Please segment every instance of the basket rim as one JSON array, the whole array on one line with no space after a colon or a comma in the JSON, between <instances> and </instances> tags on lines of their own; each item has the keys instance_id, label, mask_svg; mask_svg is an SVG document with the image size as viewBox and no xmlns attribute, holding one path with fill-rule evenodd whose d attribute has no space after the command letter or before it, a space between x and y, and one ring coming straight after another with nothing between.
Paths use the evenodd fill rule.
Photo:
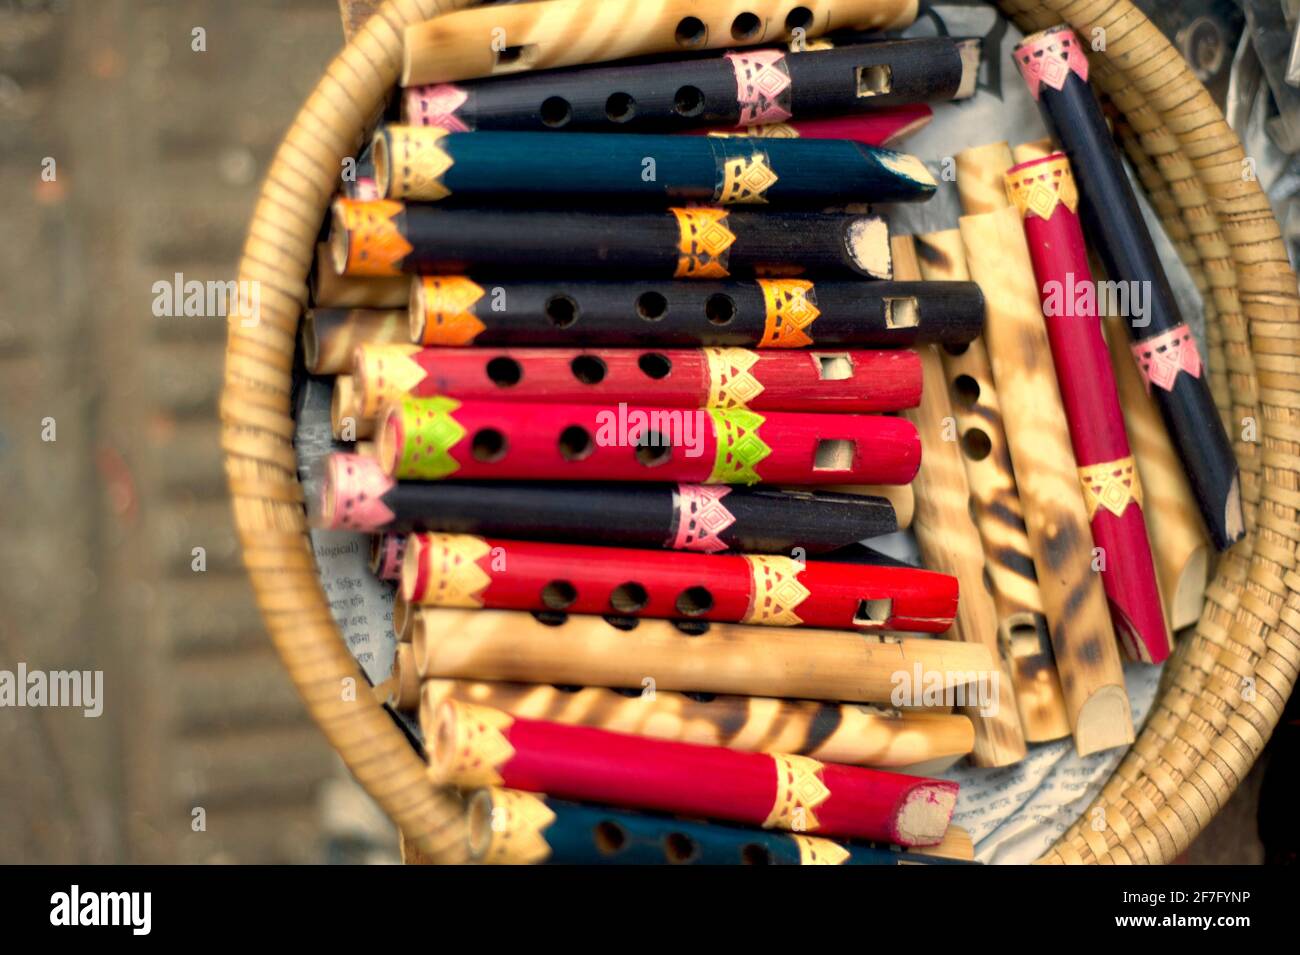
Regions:
<instances>
[{"instance_id":1,"label":"basket rim","mask_svg":"<svg viewBox=\"0 0 1300 955\"><path fill-rule=\"evenodd\" d=\"M1226 416L1252 411L1261 436L1258 448L1238 442L1243 474L1255 475L1247 538L1220 561L1196 635L1134 744L1093 804L1040 861L1047 862L1169 862L1191 842L1244 778L1279 719L1300 667L1300 581L1294 569L1300 495L1300 378L1292 374L1300 351L1300 297L1276 221L1258 183L1240 175L1243 147L1174 47L1129 0L1000 0L996 5L1027 33L1063 21L1086 36L1099 28L1106 42L1093 77L1125 115L1121 134L1171 238L1202 279L1212 360L1220 343L1225 360L1210 362L1215 395ZM284 137L263 183L239 267L239 280L259 282L263 292L257 316L238 311L230 317L221 410L225 465L243 557L269 635L311 715L353 774L429 861L460 862L466 859L465 821L460 799L428 782L422 760L371 693L333 618L317 576L292 443L291 375L300 319L308 300L307 281L319 227L334 192L341 160L352 154L400 74L404 27L468 5L460 0L387 0L331 62Z\"/></svg>"}]
</instances>

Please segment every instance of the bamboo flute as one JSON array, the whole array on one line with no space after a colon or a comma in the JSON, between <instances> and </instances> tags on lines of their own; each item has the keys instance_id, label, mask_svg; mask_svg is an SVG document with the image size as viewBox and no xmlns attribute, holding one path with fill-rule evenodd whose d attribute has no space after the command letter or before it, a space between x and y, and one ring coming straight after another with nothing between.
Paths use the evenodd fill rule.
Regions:
<instances>
[{"instance_id":1,"label":"bamboo flute","mask_svg":"<svg viewBox=\"0 0 1300 955\"><path fill-rule=\"evenodd\" d=\"M406 531L433 531L646 548L660 547L709 553L732 551L789 555L799 548L806 554L822 553L897 530L893 507L884 497L754 487L623 483L602 485L576 483L396 481L385 474L377 461L337 452L327 459L320 501L314 517L318 527L378 533L374 566L382 579L396 579Z\"/></svg>"},{"instance_id":2,"label":"bamboo flute","mask_svg":"<svg viewBox=\"0 0 1300 955\"><path fill-rule=\"evenodd\" d=\"M994 657L985 646L922 638L886 639L845 631L719 624L696 620L674 622L626 617L607 618L470 609L465 610L422 608L413 613L412 642L422 678L548 683L563 686L644 687L649 677L657 690L830 701L891 703L893 697L907 697L935 707L978 698L991 705L989 686Z\"/></svg>"},{"instance_id":3,"label":"bamboo flute","mask_svg":"<svg viewBox=\"0 0 1300 955\"><path fill-rule=\"evenodd\" d=\"M689 137L647 134L572 133L561 138L544 132L495 132L453 133L437 127L387 125L376 131L372 146L377 190L382 199L433 202L453 197L468 202L598 201L609 200L627 203L697 202L736 205L826 206L851 196L855 201L892 202L922 201L932 195L937 184L920 159L907 154L839 139L785 139L738 137Z\"/></svg>"},{"instance_id":4,"label":"bamboo flute","mask_svg":"<svg viewBox=\"0 0 1300 955\"><path fill-rule=\"evenodd\" d=\"M682 819L567 801L517 790L489 787L473 792L466 806L470 859L481 864L760 865L892 865L971 864L965 860L920 851L833 841L822 837Z\"/></svg>"},{"instance_id":5,"label":"bamboo flute","mask_svg":"<svg viewBox=\"0 0 1300 955\"><path fill-rule=\"evenodd\" d=\"M578 0L549 0L543 2L456 11L406 28L401 86L464 80L529 70L548 69L682 51L703 51L736 45L749 46L797 37L812 38L838 29L871 30L902 29L915 20L918 0L743 0L731 0L703 5L691 0L605 0L597 5Z\"/></svg>"},{"instance_id":6,"label":"bamboo flute","mask_svg":"<svg viewBox=\"0 0 1300 955\"><path fill-rule=\"evenodd\" d=\"M426 606L460 607L678 618L787 627L818 627L865 631L943 632L951 626L958 602L956 581L947 575L910 567L801 560L783 556L710 554L498 539L420 531L407 538L400 588L408 601Z\"/></svg>"},{"instance_id":7,"label":"bamboo flute","mask_svg":"<svg viewBox=\"0 0 1300 955\"><path fill-rule=\"evenodd\" d=\"M446 83L409 87L402 92L403 121L460 132L475 130L635 132L673 132L701 127L760 128L766 125L797 126L804 121L824 119L838 123L875 118L891 108L937 100L965 99L974 93L979 65L979 41L931 37L855 44L793 54L779 48L743 49L722 56L567 69L456 84Z\"/></svg>"},{"instance_id":8,"label":"bamboo flute","mask_svg":"<svg viewBox=\"0 0 1300 955\"><path fill-rule=\"evenodd\" d=\"M421 706L421 685L414 659L414 652L411 643L399 643L395 650L390 678L382 683L374 687L375 696L382 704L387 705L400 712L417 712Z\"/></svg>"},{"instance_id":9,"label":"bamboo flute","mask_svg":"<svg viewBox=\"0 0 1300 955\"><path fill-rule=\"evenodd\" d=\"M383 416L378 435L380 461L387 475L436 481L454 475L459 479L647 481L716 484L776 484L909 483L919 466L920 447L913 425L889 416L779 412L761 414L743 409L682 409L566 404L525 404L403 396Z\"/></svg>"},{"instance_id":10,"label":"bamboo flute","mask_svg":"<svg viewBox=\"0 0 1300 955\"><path fill-rule=\"evenodd\" d=\"M960 218L960 227L970 273L983 289L989 306L985 338L1003 413L1003 419L1043 601L1077 752L1081 755L1134 742L1131 714L1105 593L1099 576L1092 570L1091 533L1053 368L1031 263L1018 211L1010 207Z\"/></svg>"},{"instance_id":11,"label":"bamboo flute","mask_svg":"<svg viewBox=\"0 0 1300 955\"><path fill-rule=\"evenodd\" d=\"M974 740L970 719L956 714L924 711L892 712L870 706L728 695L685 694L639 686L626 691L600 687L560 689L551 685L434 679L424 681L419 702L422 720L428 719L444 698L487 706L520 716L683 742L722 746L749 752L785 752L831 762L895 769L970 752Z\"/></svg>"},{"instance_id":12,"label":"bamboo flute","mask_svg":"<svg viewBox=\"0 0 1300 955\"><path fill-rule=\"evenodd\" d=\"M1045 119L1068 156L1079 185L1079 213L1111 280L1126 294L1118 300L1131 312L1126 323L1135 359L1155 397L1188 476L1213 544L1223 551L1245 534L1238 464L1206 381L1196 341L1181 315L1096 95L1088 84L1088 62L1079 38L1065 25L1028 36L1015 49L1014 58Z\"/></svg>"},{"instance_id":13,"label":"bamboo flute","mask_svg":"<svg viewBox=\"0 0 1300 955\"><path fill-rule=\"evenodd\" d=\"M375 433L376 420L372 417L365 417L361 415L359 400L352 375L339 375L334 378L331 400L330 416L332 436L337 440L353 441L372 437Z\"/></svg>"},{"instance_id":14,"label":"bamboo flute","mask_svg":"<svg viewBox=\"0 0 1300 955\"><path fill-rule=\"evenodd\" d=\"M1106 318L1106 338L1124 412L1126 428L1143 485L1159 491L1148 495L1144 501L1144 512L1168 625L1173 632L1198 623L1204 605L1211 551L1196 500L1153 397L1147 392L1141 375L1132 359L1126 330L1120 327L1124 319L1118 316Z\"/></svg>"},{"instance_id":15,"label":"bamboo flute","mask_svg":"<svg viewBox=\"0 0 1300 955\"><path fill-rule=\"evenodd\" d=\"M309 279L310 300L316 309L393 309L406 307L410 292L409 280L404 276L387 277L343 276L335 268L331 249L326 241L317 245L313 267Z\"/></svg>"},{"instance_id":16,"label":"bamboo flute","mask_svg":"<svg viewBox=\"0 0 1300 955\"><path fill-rule=\"evenodd\" d=\"M318 308L309 310L304 314L301 337L305 368L309 373L317 375L337 375L351 372L357 346L364 344L393 344L409 342L409 318L405 309L334 309Z\"/></svg>"},{"instance_id":17,"label":"bamboo flute","mask_svg":"<svg viewBox=\"0 0 1300 955\"><path fill-rule=\"evenodd\" d=\"M961 595L951 635L952 639L984 646L998 666L997 705L991 714L969 706L963 711L974 723L976 738L970 761L977 766L1005 766L1021 761L1027 752L1017 710L1012 680L999 645L995 607L983 580L985 561L980 539L969 510L969 490L956 443L945 439L945 423L951 414L938 354L933 346L923 345L918 350L924 378L921 406L906 416L916 425L922 445L922 465L914 481L916 511L913 528L925 566L951 575L957 580ZM910 237L896 237L892 251L899 272L909 278L921 277L914 244Z\"/></svg>"},{"instance_id":18,"label":"bamboo flute","mask_svg":"<svg viewBox=\"0 0 1300 955\"><path fill-rule=\"evenodd\" d=\"M381 533L375 533L372 537L370 556L370 568L379 579L392 581L399 580L402 560L406 543L406 534L388 531ZM368 528L350 528L348 524L339 523L330 525L330 529L346 529L368 530ZM330 474L336 470L337 466L331 458L328 467L326 482L331 479ZM359 458L354 455L345 455L349 458ZM359 461L358 466L363 466Z\"/></svg>"},{"instance_id":19,"label":"bamboo flute","mask_svg":"<svg viewBox=\"0 0 1300 955\"><path fill-rule=\"evenodd\" d=\"M543 346L592 347L702 346L753 347L762 350L836 346L875 347L905 346L923 342L968 342L983 329L984 296L974 283L947 283L781 279L717 281L476 281L460 275L417 276L410 285L411 341L428 346Z\"/></svg>"},{"instance_id":20,"label":"bamboo flute","mask_svg":"<svg viewBox=\"0 0 1300 955\"><path fill-rule=\"evenodd\" d=\"M891 278L887 223L876 215L773 211L704 206L639 211L565 210L521 210L497 207L465 208L380 200L367 203L341 198L334 200L330 240L335 269L340 275L395 276L402 272L433 274L494 271L512 278L553 274L558 271L615 273L621 277L712 279L761 275Z\"/></svg>"},{"instance_id":21,"label":"bamboo flute","mask_svg":"<svg viewBox=\"0 0 1300 955\"><path fill-rule=\"evenodd\" d=\"M361 345L355 350L352 377L362 415L377 417L386 405L403 396L428 397L443 395L461 400L617 404L621 402L685 408L747 408L757 411L844 412L861 413L895 411L915 406L920 399L921 375L915 355L908 351L847 350L838 352L725 348L683 349L468 348L422 348L409 344Z\"/></svg>"},{"instance_id":22,"label":"bamboo flute","mask_svg":"<svg viewBox=\"0 0 1300 955\"><path fill-rule=\"evenodd\" d=\"M721 747L680 743L511 716L501 711L447 699L440 705L431 725L425 727L429 756L429 777L434 783L462 787L497 785L617 806L648 809L777 829L872 840L907 846L939 844L947 827L957 799L957 783L814 760L798 755L746 753Z\"/></svg>"},{"instance_id":23,"label":"bamboo flute","mask_svg":"<svg viewBox=\"0 0 1300 955\"><path fill-rule=\"evenodd\" d=\"M394 633L399 642L410 643L412 639L415 614L415 610L402 595L399 588L393 595L392 618L392 625Z\"/></svg>"},{"instance_id":24,"label":"bamboo flute","mask_svg":"<svg viewBox=\"0 0 1300 955\"><path fill-rule=\"evenodd\" d=\"M1169 656L1170 646L1142 509L1142 485L1128 441L1109 354L1102 333L1082 229L1077 216L1077 194L1068 160L1059 152L1044 158L1015 166L1006 173L1008 195L1021 213L1043 304L1043 313L1088 511L1095 544L1102 550L1106 562L1101 574L1111 606L1113 622L1130 659L1157 664Z\"/></svg>"},{"instance_id":25,"label":"bamboo flute","mask_svg":"<svg viewBox=\"0 0 1300 955\"><path fill-rule=\"evenodd\" d=\"M983 338L939 351L956 431L956 438L971 495L972 515L982 541L988 585L996 608L999 642L1008 667L1026 742L1043 742L1071 735L1042 602L1019 494L1013 472L1001 412ZM921 272L927 279L969 279L960 231L953 229L922 235L917 241Z\"/></svg>"}]
</instances>

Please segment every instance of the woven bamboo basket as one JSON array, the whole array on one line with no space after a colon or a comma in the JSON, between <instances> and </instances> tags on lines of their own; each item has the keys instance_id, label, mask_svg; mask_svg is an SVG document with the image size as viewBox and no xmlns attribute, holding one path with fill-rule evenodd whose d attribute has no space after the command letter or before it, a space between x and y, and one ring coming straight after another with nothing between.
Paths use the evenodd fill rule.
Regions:
<instances>
[{"instance_id":1,"label":"woven bamboo basket","mask_svg":"<svg viewBox=\"0 0 1300 955\"><path fill-rule=\"evenodd\" d=\"M1106 52L1094 55L1092 79L1124 116L1117 128L1150 199L1204 297L1212 391L1232 435L1258 431L1255 441L1237 440L1250 533L1217 566L1198 626L1169 665L1163 689L1142 732L1094 803L1040 861L1060 863L1166 863L1187 848L1251 768L1277 723L1300 668L1300 574L1295 569L1300 505L1300 295L1267 198L1251 175L1244 150L1211 98L1167 39L1127 0L1001 0L1001 10L1027 33L1064 21L1086 38L1103 28ZM338 180L341 158L352 154L398 78L404 27L466 5L462 0L388 0L334 59L295 119L266 177L247 237L238 278L262 284L260 321L231 316L221 411L226 468L246 564L268 632L314 719L356 777L401 829L406 844L428 861L458 862L466 856L460 799L429 784L421 759L370 693L343 691L365 683L334 622L317 577L292 442L291 371L317 232Z\"/></svg>"}]
</instances>

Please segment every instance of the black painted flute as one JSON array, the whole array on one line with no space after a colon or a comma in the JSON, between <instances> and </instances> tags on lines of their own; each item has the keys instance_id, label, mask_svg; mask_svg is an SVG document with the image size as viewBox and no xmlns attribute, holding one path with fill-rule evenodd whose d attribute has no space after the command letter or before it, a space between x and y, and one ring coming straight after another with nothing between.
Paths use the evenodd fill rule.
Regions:
<instances>
[{"instance_id":1,"label":"black painted flute","mask_svg":"<svg viewBox=\"0 0 1300 955\"><path fill-rule=\"evenodd\" d=\"M1112 310L1122 315L1131 340L1133 354L1150 393L1154 395L1183 464L1212 541L1223 550L1245 534L1237 461L1205 378L1195 338L1180 312L1097 98L1088 83L1088 62L1079 38L1065 25L1029 36L1016 47L1013 55L1044 117L1065 150L1078 182L1078 196L1064 199L1078 204L1082 222L1104 265L1109 280L1117 286ZM1057 295L1073 301L1079 289L1058 289ZM1044 290L1044 308L1051 306L1050 290ZM1088 276L1078 276L1079 284L1088 284Z\"/></svg>"},{"instance_id":2,"label":"black painted flute","mask_svg":"<svg viewBox=\"0 0 1300 955\"><path fill-rule=\"evenodd\" d=\"M892 277L888 227L883 217L862 214L761 211L702 206L638 212L448 208L388 200L358 201L341 198L334 201L330 242L336 270L343 275L393 276L403 272L430 274L489 271L510 276L552 274L558 270L666 278L721 279L736 275L819 275L881 279Z\"/></svg>"},{"instance_id":3,"label":"black painted flute","mask_svg":"<svg viewBox=\"0 0 1300 955\"><path fill-rule=\"evenodd\" d=\"M982 332L986 302L977 283L963 281L920 282L768 279L753 281L477 281L461 275L422 276L412 281L409 314L412 341L429 346L567 346L571 347L726 346L778 349L836 346L869 347L904 347L928 343L966 345Z\"/></svg>"},{"instance_id":4,"label":"black painted flute","mask_svg":"<svg viewBox=\"0 0 1300 955\"><path fill-rule=\"evenodd\" d=\"M579 542L641 548L664 548L712 553L732 551L789 555L799 549L810 554L832 551L866 538L892 533L898 528L893 507L885 498L834 493L684 484L628 484L620 485L475 481L461 482L399 481L385 475L377 459L360 455L336 452L328 457L317 519L321 527L369 532L394 531L437 531L545 541Z\"/></svg>"},{"instance_id":5,"label":"black painted flute","mask_svg":"<svg viewBox=\"0 0 1300 955\"><path fill-rule=\"evenodd\" d=\"M729 205L774 203L824 206L837 203L920 201L932 196L937 184L920 159L907 154L840 139L774 139L743 136L709 137L633 134L617 136L581 132L560 138L541 132L493 132L451 133L433 126L387 125L377 130L371 149L378 193L383 198L412 201L439 201L453 196L468 201L515 202L575 197L575 201L608 199L629 202L696 202Z\"/></svg>"},{"instance_id":6,"label":"black painted flute","mask_svg":"<svg viewBox=\"0 0 1300 955\"><path fill-rule=\"evenodd\" d=\"M798 53L772 48L742 49L717 57L559 70L457 84L445 83L411 87L402 92L402 116L408 123L460 132L476 130L667 132L696 127L738 127L784 123L792 119L845 116L896 105L967 98L974 92L979 65L979 41L933 37L858 44Z\"/></svg>"}]
</instances>

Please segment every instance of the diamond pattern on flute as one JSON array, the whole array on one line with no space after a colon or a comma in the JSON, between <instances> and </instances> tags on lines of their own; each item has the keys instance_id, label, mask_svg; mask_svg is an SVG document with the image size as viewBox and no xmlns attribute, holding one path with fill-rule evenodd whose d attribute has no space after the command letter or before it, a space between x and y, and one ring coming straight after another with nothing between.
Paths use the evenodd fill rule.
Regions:
<instances>
[{"instance_id":1,"label":"diamond pattern on flute","mask_svg":"<svg viewBox=\"0 0 1300 955\"><path fill-rule=\"evenodd\" d=\"M1032 96L1037 100L1042 83L1056 90L1062 89L1070 73L1074 72L1085 82L1088 77L1088 61L1077 36L1067 27L1062 26L1044 31L1028 38L1015 50L1014 58L1027 84Z\"/></svg>"},{"instance_id":2,"label":"diamond pattern on flute","mask_svg":"<svg viewBox=\"0 0 1300 955\"><path fill-rule=\"evenodd\" d=\"M449 778L455 779L465 788L480 786L499 786L503 780L497 769L515 755L515 749L502 733L515 722L510 716L496 709L465 704L454 723L456 737L452 744L453 752L448 768Z\"/></svg>"},{"instance_id":3,"label":"diamond pattern on flute","mask_svg":"<svg viewBox=\"0 0 1300 955\"><path fill-rule=\"evenodd\" d=\"M775 123L791 118L787 95L791 82L783 53L776 50L755 50L727 54L725 58L731 62L737 83L737 102L740 109L739 126Z\"/></svg>"},{"instance_id":4,"label":"diamond pattern on flute","mask_svg":"<svg viewBox=\"0 0 1300 955\"><path fill-rule=\"evenodd\" d=\"M422 343L429 345L461 346L470 344L486 327L470 309L485 294L483 289L470 279L462 276L426 277L422 279L426 325Z\"/></svg>"},{"instance_id":5,"label":"diamond pattern on flute","mask_svg":"<svg viewBox=\"0 0 1300 955\"><path fill-rule=\"evenodd\" d=\"M1153 384L1169 392L1173 389L1179 372L1183 371L1195 378L1200 378L1202 365L1196 343L1188 326L1184 323L1164 333L1135 343L1131 346L1149 393Z\"/></svg>"},{"instance_id":6,"label":"diamond pattern on flute","mask_svg":"<svg viewBox=\"0 0 1300 955\"><path fill-rule=\"evenodd\" d=\"M1080 467L1078 471L1083 490L1089 521L1093 519L1099 508L1103 507L1118 517L1122 517L1130 502L1142 505L1142 487L1137 475L1134 457L1130 456L1118 460Z\"/></svg>"},{"instance_id":7,"label":"diamond pattern on flute","mask_svg":"<svg viewBox=\"0 0 1300 955\"><path fill-rule=\"evenodd\" d=\"M1076 184L1067 158L1062 157L1043 163L1039 163L1018 173L1008 172L1005 185L1009 201L1018 208L1022 215L1032 214L1045 220L1050 219L1058 203L1064 204L1071 212L1077 212L1079 196Z\"/></svg>"},{"instance_id":8,"label":"diamond pattern on flute","mask_svg":"<svg viewBox=\"0 0 1300 955\"><path fill-rule=\"evenodd\" d=\"M441 140L448 133L445 129L434 127L410 127L401 135L394 134L391 138L394 169L394 194L435 201L448 197L452 193L442 181L442 177L454 164L454 159L441 146Z\"/></svg>"},{"instance_id":9,"label":"diamond pattern on flute","mask_svg":"<svg viewBox=\"0 0 1300 955\"><path fill-rule=\"evenodd\" d=\"M483 604L480 595L491 583L491 576L477 563L491 552L489 546L483 539L467 535L430 533L423 536L425 569L429 577L424 596L434 605L448 607L481 608Z\"/></svg>"},{"instance_id":10,"label":"diamond pattern on flute","mask_svg":"<svg viewBox=\"0 0 1300 955\"><path fill-rule=\"evenodd\" d=\"M777 777L776 798L772 809L762 828L778 828L788 830L816 830L821 825L813 810L830 796L830 792L820 777L822 763L808 757L783 754L773 754ZM796 812L801 810L802 819L796 818Z\"/></svg>"},{"instance_id":11,"label":"diamond pattern on flute","mask_svg":"<svg viewBox=\"0 0 1300 955\"><path fill-rule=\"evenodd\" d=\"M413 406L405 417L414 433L403 443L401 473L411 478L440 479L459 470L460 463L448 452L466 436L466 430L453 416L453 412L460 407L460 401L442 396L414 400L408 396L402 399L403 404Z\"/></svg>"},{"instance_id":12,"label":"diamond pattern on flute","mask_svg":"<svg viewBox=\"0 0 1300 955\"><path fill-rule=\"evenodd\" d=\"M801 865L842 865L852 854L841 845L825 838L808 836L797 833L791 833L791 838L798 847Z\"/></svg>"},{"instance_id":13,"label":"diamond pattern on flute","mask_svg":"<svg viewBox=\"0 0 1300 955\"><path fill-rule=\"evenodd\" d=\"M804 564L787 557L762 555L748 555L744 558L750 564L751 578L751 603L743 619L742 623L781 626L800 626L803 622L794 610L810 596L810 592L798 579L798 575L804 568Z\"/></svg>"},{"instance_id":14,"label":"diamond pattern on flute","mask_svg":"<svg viewBox=\"0 0 1300 955\"><path fill-rule=\"evenodd\" d=\"M813 338L806 332L821 313L815 303L813 283L805 280L785 279L758 279L765 301L765 326L759 347L780 348L799 348L813 344Z\"/></svg>"},{"instance_id":15,"label":"diamond pattern on flute","mask_svg":"<svg viewBox=\"0 0 1300 955\"><path fill-rule=\"evenodd\" d=\"M708 347L704 351L709 371L709 390L706 407L721 408L744 408L765 389L763 385L748 371L759 361L759 356L749 349Z\"/></svg>"},{"instance_id":16,"label":"diamond pattern on flute","mask_svg":"<svg viewBox=\"0 0 1300 955\"><path fill-rule=\"evenodd\" d=\"M402 236L394 220L404 209L403 203L383 200L362 203L341 198L338 202L343 227L349 235L348 270L353 274L371 276L396 276L402 274L398 264L413 250L411 244Z\"/></svg>"},{"instance_id":17,"label":"diamond pattern on flute","mask_svg":"<svg viewBox=\"0 0 1300 955\"><path fill-rule=\"evenodd\" d=\"M677 485L676 492L679 524L673 545L674 549L716 553L726 550L727 546L719 537L722 531L734 524L737 519L721 501L732 491L726 486Z\"/></svg>"},{"instance_id":18,"label":"diamond pattern on flute","mask_svg":"<svg viewBox=\"0 0 1300 955\"><path fill-rule=\"evenodd\" d=\"M755 203L766 203L765 191L778 181L778 176L770 167L768 157L762 153L754 153L747 160L744 156L725 160L723 184L716 200L726 204Z\"/></svg>"},{"instance_id":19,"label":"diamond pattern on flute","mask_svg":"<svg viewBox=\"0 0 1300 955\"><path fill-rule=\"evenodd\" d=\"M708 409L708 413L713 420L717 447L714 465L706 484L760 483L761 478L756 469L757 465L772 453L772 449L759 436L758 430L765 420L763 416L743 409Z\"/></svg>"},{"instance_id":20,"label":"diamond pattern on flute","mask_svg":"<svg viewBox=\"0 0 1300 955\"><path fill-rule=\"evenodd\" d=\"M452 84L438 84L429 86L407 89L407 110L410 122L419 125L436 127L455 132L467 132L469 128L455 113L468 99L468 92Z\"/></svg>"},{"instance_id":21,"label":"diamond pattern on flute","mask_svg":"<svg viewBox=\"0 0 1300 955\"><path fill-rule=\"evenodd\" d=\"M679 225L679 259L674 277L707 278L726 278L729 274L726 267L729 250L737 238L726 226L726 209L700 208L672 208Z\"/></svg>"},{"instance_id":22,"label":"diamond pattern on flute","mask_svg":"<svg viewBox=\"0 0 1300 955\"><path fill-rule=\"evenodd\" d=\"M489 851L482 861L486 864L509 863L534 864L549 858L552 849L542 833L555 822L556 815L546 804L542 798L527 792L502 788L493 791L493 826L497 836L491 842Z\"/></svg>"}]
</instances>

